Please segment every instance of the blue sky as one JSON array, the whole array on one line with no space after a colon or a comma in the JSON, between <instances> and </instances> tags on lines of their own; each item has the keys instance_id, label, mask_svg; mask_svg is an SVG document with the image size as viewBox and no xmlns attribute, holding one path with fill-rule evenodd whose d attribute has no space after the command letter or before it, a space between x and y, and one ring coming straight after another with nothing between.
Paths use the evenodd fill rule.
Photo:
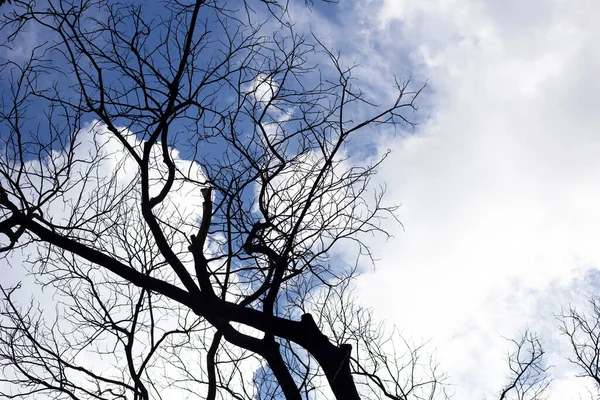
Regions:
<instances>
[{"instance_id":1,"label":"blue sky","mask_svg":"<svg viewBox=\"0 0 600 400\"><path fill-rule=\"evenodd\" d=\"M555 376L550 399L574 399L585 392L586 381L574 377L575 369L563 358L569 354L566 341L559 336L555 316L564 306L582 304L599 290L600 239L600 106L599 102L600 30L594 20L600 12L600 3L590 0L514 0L501 2L466 0L376 0L360 2L342 0L336 5L322 4L307 10L302 1L292 2L290 12L298 31L313 32L329 47L341 51L343 63L361 65L354 73L368 97L384 103L393 97L392 77L412 77L417 84L427 81L429 89L422 95L416 130L371 132L355 141L356 147L368 143L370 152L393 150L376 179L388 185L388 202L400 204L399 215L403 228L390 221L389 230L395 237L384 243L379 238L369 243L379 261L373 269L369 265L357 282L358 297L379 317L397 326L404 335L417 341L431 338L430 347L451 379L457 398L492 398L506 378L507 337L517 337L525 327L539 334Z\"/></svg>"}]
</instances>

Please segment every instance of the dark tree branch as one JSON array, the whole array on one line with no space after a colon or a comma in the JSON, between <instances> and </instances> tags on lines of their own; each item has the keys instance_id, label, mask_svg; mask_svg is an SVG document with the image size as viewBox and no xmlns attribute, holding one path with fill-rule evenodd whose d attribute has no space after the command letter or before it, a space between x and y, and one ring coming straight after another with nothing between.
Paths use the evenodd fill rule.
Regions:
<instances>
[{"instance_id":1,"label":"dark tree branch","mask_svg":"<svg viewBox=\"0 0 600 400\"><path fill-rule=\"evenodd\" d=\"M372 189L370 182L381 161L363 165L343 155L356 133L385 125L408 124L420 89L396 82L397 99L379 108L355 86L349 69L316 39L295 33L284 1L247 0L238 11L216 0L168 1L159 10L128 2L52 0L43 5L18 0L0 23L6 47L17 46L30 27L42 31L45 38L24 62L0 59L0 75L8 87L0 105L0 249L8 256L20 247L32 252L25 265L33 278L56 295L54 329L21 317L16 307L6 307L6 317L20 326L15 330L0 323L0 331L6 338L0 360L16 378L10 384L25 388L17 398L42 393L58 398L113 398L160 399L172 396L173 387L191 398L253 399L262 381L266 395L305 400L330 391L336 399L360 399L360 386L368 381L369 395L416 400L425 386L437 394L440 381L432 378L409 385L387 377L402 358L387 359L364 332L374 324L361 313L323 325L331 306L318 305L314 298L343 287L357 269L330 256L343 240L353 244L372 262L370 251L361 241L361 234L383 234L381 219L394 215L395 207L383 204L384 189ZM69 371L82 371L88 381L76 382ZM86 360L84 355L109 363L104 369ZM46 343L35 336L50 332L55 336ZM339 296L339 305L351 309L348 297ZM411 366L418 361L414 351L406 361ZM374 368L364 356L386 368ZM258 364L265 373L254 377ZM273 19L281 24L271 31Z\"/></svg>"}]
</instances>

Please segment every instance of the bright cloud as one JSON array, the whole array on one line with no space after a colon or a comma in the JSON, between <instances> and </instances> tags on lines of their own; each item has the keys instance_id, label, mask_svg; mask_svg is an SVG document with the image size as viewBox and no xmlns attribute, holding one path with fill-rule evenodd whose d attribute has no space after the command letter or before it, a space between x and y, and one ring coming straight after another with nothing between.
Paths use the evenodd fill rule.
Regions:
<instances>
[{"instance_id":1,"label":"bright cloud","mask_svg":"<svg viewBox=\"0 0 600 400\"><path fill-rule=\"evenodd\" d=\"M570 304L580 304L598 292L597 268L600 264L600 137L597 132L600 82L596 77L600 60L600 28L593 19L600 11L600 3L589 1L550 1L388 0L341 4L344 14L335 19L308 17L302 22L361 68L356 71L371 97L385 99L393 74L428 79L429 90L421 100L420 125L413 134L384 137L377 146L393 151L379 174L388 186L388 201L402 205L398 214L405 228L389 225L396 238L387 243L373 242L373 252L382 260L359 280L360 299L375 307L377 314L416 337L432 337L442 365L452 377L457 398L494 398L509 375L505 361L509 344L503 337L516 337L526 328L539 333L555 378L551 399L566 399L586 395L586 381L574 377L576 371L564 358L570 354L564 338L559 336L555 314Z\"/></svg>"},{"instance_id":2,"label":"bright cloud","mask_svg":"<svg viewBox=\"0 0 600 400\"><path fill-rule=\"evenodd\" d=\"M257 101L263 104L268 104L278 90L278 85L271 76L264 74L259 74L253 81L249 88L249 91L252 92Z\"/></svg>"},{"instance_id":3,"label":"bright cloud","mask_svg":"<svg viewBox=\"0 0 600 400\"><path fill-rule=\"evenodd\" d=\"M422 122L414 134L387 136L376 143L380 150L393 149L379 176L388 184L388 201L402 205L398 213L405 229L389 224L395 238L387 243L372 242L372 250L381 261L358 281L360 299L375 308L376 314L415 338L431 338L442 367L450 374L457 398L494 398L508 374L505 361L509 344L501 337L517 337L525 327L539 333L555 378L551 399L574 399L586 394L585 381L574 377L576 370L563 358L569 354L568 346L559 333L554 315L570 304L580 304L598 292L600 257L600 112L600 81L597 76L600 65L600 25L596 24L600 3L590 0L473 1L465 0L388 0L343 3L332 11L341 13L335 24L316 11L292 10L298 29L311 28L329 47L340 49L346 63L358 62L362 67L355 71L367 94L385 100L393 74L428 79L430 89L422 99ZM258 76L251 87L258 102L267 102L278 87L269 77Z\"/></svg>"},{"instance_id":4,"label":"bright cloud","mask_svg":"<svg viewBox=\"0 0 600 400\"><path fill-rule=\"evenodd\" d=\"M400 216L406 231L396 231L396 240L375 250L383 257L378 269L366 275L360 284L362 292L384 317L419 334L434 337L443 364L454 378L457 398L491 397L500 387L507 373L504 361L507 344L501 336L514 336L527 327L541 334L556 379L551 398L575 398L584 392L584 381L573 378L573 370L562 357L569 354L558 336L554 314L570 303L579 303L598 290L590 280L590 271L600 265L600 250L597 244L600 233L600 141L596 132L599 120L595 78L600 54L596 45L600 30L591 24L590 16L600 11L595 3L581 1L577 7L565 2L544 2L526 7L519 2L497 5L491 2L450 1L386 1L372 24L388 44L397 36L411 43L410 57L422 75L430 77L432 117L418 128L415 136L388 138L380 147L394 150L382 173L390 188L390 198L401 204Z\"/></svg>"},{"instance_id":5,"label":"bright cloud","mask_svg":"<svg viewBox=\"0 0 600 400\"><path fill-rule=\"evenodd\" d=\"M138 166L122 144L109 132L104 124L95 121L85 125L77 134L72 158L79 161L74 164L64 193L48 202L43 211L45 218L56 224L68 224L73 215L83 216L97 212L96 207L106 207L106 225L102 227L103 234L93 238L93 245L98 249L139 269L154 267L154 275L179 284L170 269L155 268L162 258L156 253L156 246L143 224L139 208L139 192L131 187L139 177ZM22 288L13 297L19 304L27 306L31 300L35 307L27 315L35 319L39 314L49 327L57 316L63 332L77 331L77 340L73 340L74 335L68 336L69 347L66 340L58 339L59 346L67 346L66 354L72 354L77 364L106 378L120 380L127 369L123 364L124 354L122 346L110 335L98 334L97 327L81 322L83 317L68 312L73 301L68 293L75 293L84 298L90 298L87 311L99 321L104 317L96 299L86 296L89 285L85 280L73 278L70 285L57 279L69 266L62 258L51 255L43 274L29 275L22 265L28 266L38 273L39 264L32 264L41 248L33 242L17 252L10 252L6 262L17 267L8 271L3 264L1 284L5 288L21 283ZM205 397L206 385L189 383L185 379L207 380L203 357L212 342L214 330L203 322L190 334L194 339L190 345L187 334L170 336L156 352L146 372L163 396L181 396L182 390L187 390L199 397ZM171 157L178 170L173 188L161 205L154 210L180 259L192 270L193 262L187 248L187 237L198 229L198 221L202 214L203 200L199 185L185 179L201 182L206 179L199 163L181 158L178 150L170 149ZM123 327L130 330L131 312L139 294L138 289L131 285L128 290L116 291L112 285L114 275L97 270L80 260L77 268L96 279L94 287L108 306L112 317ZM159 335L177 326L181 328L193 325L194 317L157 295L153 300L153 333L138 324L136 335L137 344L133 352L136 362L147 355L152 335ZM247 357L246 351L233 346L217 353L222 379L230 379L229 385L234 390L253 387L253 374L261 365L257 358ZM165 183L166 167L161 161L162 155L159 142L152 150L149 170L151 195L157 195ZM30 182L31 187L44 187L38 176L47 176L47 159L28 161L25 167L26 171L45 171L39 175L33 175ZM67 368L66 376L83 386L96 384L75 370ZM76 346L84 333L94 337L95 347L81 345L81 352ZM135 150L141 150L145 144L123 130L124 135ZM56 166L68 160L65 153L55 152L52 157ZM0 382L0 392L7 393L15 389L5 382ZM14 369L9 366L3 369L4 375L13 377ZM216 252L219 248L210 240L207 251ZM134 252L149 262L141 266L139 259L130 255ZM93 228L97 229L104 222L92 218ZM47 376L42 368L31 368L42 376ZM11 326L4 314L0 319L6 326ZM49 282L45 290L40 290L40 282ZM143 310L138 319L143 320L149 316ZM31 189L30 199L35 199L36 191ZM97 349L111 349L104 353L98 353ZM113 207L107 207L104 202L112 202ZM123 307L112 307L119 302Z\"/></svg>"}]
</instances>

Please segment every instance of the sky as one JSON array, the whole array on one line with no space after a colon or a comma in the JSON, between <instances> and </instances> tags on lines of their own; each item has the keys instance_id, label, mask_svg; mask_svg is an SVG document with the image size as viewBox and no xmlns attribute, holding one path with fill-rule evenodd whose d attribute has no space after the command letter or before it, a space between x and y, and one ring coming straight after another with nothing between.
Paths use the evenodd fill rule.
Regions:
<instances>
[{"instance_id":1,"label":"sky","mask_svg":"<svg viewBox=\"0 0 600 400\"><path fill-rule=\"evenodd\" d=\"M384 243L378 238L369 243L379 261L357 280L360 300L371 306L379 317L396 326L408 337L427 340L450 377L456 398L492 398L506 381L508 342L502 337L517 338L525 328L539 334L554 378L550 399L575 399L586 395L586 380L573 377L577 372L564 358L569 355L566 339L558 334L556 314L569 305L582 305L597 292L600 284L597 269L600 264L600 163L599 106L600 26L593 21L600 12L599 2L582 0L475 1L471 0L389 0L360 2L341 1L334 19L326 11L298 12L306 17L301 23L327 39L328 45L339 48L345 59L361 64L355 76L368 84L369 95L386 100L393 74L429 84L420 104L417 129L375 138L379 151L392 150L377 177L388 186L387 200L400 205L398 214L403 226L389 224L394 238Z\"/></svg>"},{"instance_id":2,"label":"sky","mask_svg":"<svg viewBox=\"0 0 600 400\"><path fill-rule=\"evenodd\" d=\"M503 1L447 0L342 0L336 5L317 4L310 9L292 2L290 11L297 29L315 33L329 48L340 50L343 62L360 64L354 74L367 94L383 103L393 97L392 79L412 77L416 85L427 82L418 113L413 115L419 126L396 132L374 132L369 141L377 153L392 150L376 179L387 184L387 202L400 205L398 216L403 226L388 221L386 228L395 236L387 241L365 238L378 260L375 267L367 266L356 284L359 301L373 308L375 315L416 341L425 340L448 375L456 399L492 398L506 381L507 338L517 338L525 328L537 333L542 341L554 380L549 399L576 399L586 394L586 381L573 376L578 372L566 360L568 344L558 331L555 315L565 306L582 305L600 289L600 156L600 109L598 72L600 65L600 26L594 21L600 13L600 2L589 0L507 0Z\"/></svg>"}]
</instances>

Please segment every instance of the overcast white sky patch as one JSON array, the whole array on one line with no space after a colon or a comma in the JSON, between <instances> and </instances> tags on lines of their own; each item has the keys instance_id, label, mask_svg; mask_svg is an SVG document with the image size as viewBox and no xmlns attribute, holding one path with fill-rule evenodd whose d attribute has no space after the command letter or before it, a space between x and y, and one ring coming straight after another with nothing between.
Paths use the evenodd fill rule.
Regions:
<instances>
[{"instance_id":1,"label":"overcast white sky patch","mask_svg":"<svg viewBox=\"0 0 600 400\"><path fill-rule=\"evenodd\" d=\"M420 110L428 117L412 135L388 136L379 143L380 150L393 149L379 177L388 184L388 201L402 205L398 214L405 228L389 225L396 237L386 244L374 240L373 251L382 260L358 281L361 299L374 307L379 316L396 324L411 336L432 337L442 365L452 377L457 398L481 398L497 394L508 374L505 360L509 344L501 336L514 337L527 328L539 333L555 378L551 392L551 399L577 398L587 394L584 380L576 378L574 369L565 359L569 352L558 332L555 314L570 304L580 304L599 292L593 271L600 265L600 159L599 107L600 27L592 21L600 12L600 3L591 1L476 2L464 0L387 0L358 5L342 4L345 14L329 25L325 19L305 23L322 34L350 60L355 59L362 67L359 77L378 91L392 84L390 72L402 76L410 66L412 76L428 79L430 89Z\"/></svg>"}]
</instances>

